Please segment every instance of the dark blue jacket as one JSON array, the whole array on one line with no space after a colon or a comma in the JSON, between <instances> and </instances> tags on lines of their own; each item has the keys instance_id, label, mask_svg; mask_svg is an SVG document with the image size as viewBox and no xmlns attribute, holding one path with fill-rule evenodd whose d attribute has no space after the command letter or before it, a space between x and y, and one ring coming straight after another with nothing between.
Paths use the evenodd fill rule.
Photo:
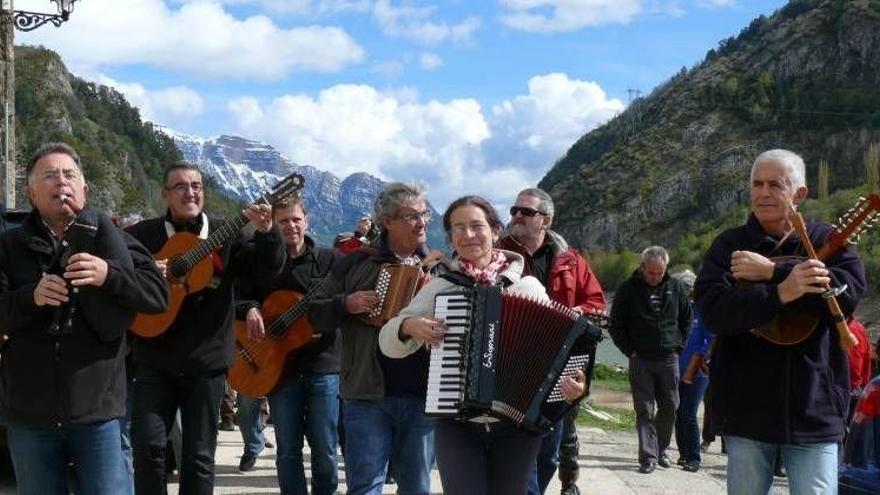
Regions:
<instances>
[{"instance_id":1,"label":"dark blue jacket","mask_svg":"<svg viewBox=\"0 0 880 495\"><path fill-rule=\"evenodd\" d=\"M712 357L710 369L712 388L712 423L717 433L739 436L770 443L804 444L840 441L843 435L849 394L849 374L846 354L840 347L836 331L831 324L826 303L819 295L806 295L787 305L801 312L818 315L818 325L810 336L798 344L786 346L778 345L750 333L750 329L773 319L783 308L776 289L800 260L776 260L772 281L745 286L736 283L731 273L730 260L733 251L746 250L773 257L804 254L798 235L793 234L777 249L778 238L768 235L752 214L745 225L725 231L716 238L706 255L694 288L695 300L707 326L716 334L718 343ZM825 260L835 286L845 284L849 288L837 298L844 313L851 314L866 288L864 266L853 249L846 249ZM833 231L829 224L809 223L806 227L817 250Z\"/></svg>"}]
</instances>

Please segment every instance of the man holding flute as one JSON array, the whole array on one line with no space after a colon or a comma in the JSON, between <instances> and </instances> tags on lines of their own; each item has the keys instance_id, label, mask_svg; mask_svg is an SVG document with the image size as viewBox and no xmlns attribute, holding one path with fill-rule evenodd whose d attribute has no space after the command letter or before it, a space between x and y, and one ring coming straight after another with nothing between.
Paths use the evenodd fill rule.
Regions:
<instances>
[{"instance_id":1,"label":"man holding flute","mask_svg":"<svg viewBox=\"0 0 880 495\"><path fill-rule=\"evenodd\" d=\"M772 484L774 457L781 452L792 493L832 494L837 492L838 443L844 434L849 388L849 378L844 335L839 336L829 307L838 305L844 314L851 314L866 288L864 266L853 249L846 247L821 261L805 255L826 242L833 227L823 223L806 224L807 239L793 231L796 209L807 197L804 160L796 154L785 150L770 150L759 155L752 166L750 185L751 214L744 225L723 232L715 240L705 256L694 290L695 300L707 326L716 333L718 342L711 364L713 428L727 437L728 461L728 494L768 494ZM753 331L779 321L784 312L813 317L799 341L786 346L775 343Z\"/></svg>"}]
</instances>

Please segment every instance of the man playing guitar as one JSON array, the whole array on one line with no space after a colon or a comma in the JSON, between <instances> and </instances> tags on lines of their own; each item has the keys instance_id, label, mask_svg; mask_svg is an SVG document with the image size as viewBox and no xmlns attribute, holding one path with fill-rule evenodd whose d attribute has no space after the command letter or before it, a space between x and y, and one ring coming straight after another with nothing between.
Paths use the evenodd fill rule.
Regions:
<instances>
[{"instance_id":1,"label":"man playing guitar","mask_svg":"<svg viewBox=\"0 0 880 495\"><path fill-rule=\"evenodd\" d=\"M135 338L134 361L136 365L132 425L136 493L141 494L157 494L166 492L165 460L167 436L179 407L182 415L183 448L180 472L180 493L209 493L213 492L215 454L220 402L224 389L227 368L232 361L233 279L240 277L268 278L277 274L284 262L284 250L279 233L273 228L269 205L250 206L244 215L258 227L251 241L240 238L228 242L211 254L215 277L208 287L185 298L179 311L167 331L154 338ZM162 198L167 207L167 215L143 221L129 228L129 232L155 254L175 233L189 231L204 239L224 223L203 213L204 195L202 176L198 168L188 162L179 162L166 167L163 178ZM168 266L168 260L156 260L161 270Z\"/></svg>"},{"instance_id":2,"label":"man playing guitar","mask_svg":"<svg viewBox=\"0 0 880 495\"><path fill-rule=\"evenodd\" d=\"M303 439L307 437L311 452L311 494L316 495L335 493L338 484L336 446L338 441L337 428L339 409L339 367L337 330L334 326L328 332L320 334L313 343L300 351L289 353L286 372L268 396L277 442L276 464L278 481L282 494L309 493L303 463ZM308 216L301 200L298 198L273 205L273 219L281 231L288 252L282 273L271 279L241 280L236 316L246 320L249 339L266 340L268 322L261 311L260 302L275 291L290 290L305 294L322 281L341 256L333 249L318 248L307 234ZM241 465L251 464L253 453L245 451ZM263 442L258 439L245 439L246 444L262 446ZM242 435L259 436L259 432L246 432L248 428L242 427ZM242 423L253 424L245 418Z\"/></svg>"}]
</instances>

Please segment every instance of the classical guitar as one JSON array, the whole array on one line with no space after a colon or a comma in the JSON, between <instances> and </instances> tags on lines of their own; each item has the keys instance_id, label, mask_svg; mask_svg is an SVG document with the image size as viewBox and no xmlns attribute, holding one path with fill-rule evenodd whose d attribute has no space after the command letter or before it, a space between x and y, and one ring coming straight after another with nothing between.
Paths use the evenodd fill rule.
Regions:
<instances>
[{"instance_id":1,"label":"classical guitar","mask_svg":"<svg viewBox=\"0 0 880 495\"><path fill-rule=\"evenodd\" d=\"M228 381L234 389L248 397L262 397L274 390L285 374L285 368L289 363L289 355L317 339L307 318L303 318L308 304L323 285L323 280L310 289L305 295L292 290L280 290L273 292L264 300L260 309L264 320L266 336L260 340L254 340L249 337L246 321L236 320L234 325L235 335L235 354L234 361L228 372Z\"/></svg>"},{"instance_id":2,"label":"classical guitar","mask_svg":"<svg viewBox=\"0 0 880 495\"><path fill-rule=\"evenodd\" d=\"M867 198L860 198L854 207L838 220L838 224L820 249L815 252L817 259L824 261L844 248L857 242L860 234L872 225L877 216L880 209L880 196L873 193ZM782 345L791 345L799 343L809 337L818 325L819 316L812 314L792 310L785 306L783 311L774 319L753 329L752 332L774 343ZM777 261L785 258L773 258Z\"/></svg>"},{"instance_id":3,"label":"classical guitar","mask_svg":"<svg viewBox=\"0 0 880 495\"><path fill-rule=\"evenodd\" d=\"M160 250L154 254L154 259L168 259L166 276L170 291L169 303L165 312L157 314L138 314L132 324L131 329L137 336L148 338L155 337L165 332L174 321L186 296L200 291L209 285L215 273L210 254L236 236L249 221L246 214L242 213L227 222L203 240L191 232L179 232L170 237ZM264 193L254 204L272 204L290 196L302 189L304 182L303 175L293 173L278 181L271 190Z\"/></svg>"}]
</instances>

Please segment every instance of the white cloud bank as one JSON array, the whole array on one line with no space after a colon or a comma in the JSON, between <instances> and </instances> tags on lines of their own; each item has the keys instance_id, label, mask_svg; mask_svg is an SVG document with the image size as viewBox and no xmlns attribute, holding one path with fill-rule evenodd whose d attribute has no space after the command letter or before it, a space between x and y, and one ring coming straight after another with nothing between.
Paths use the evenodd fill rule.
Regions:
<instances>
[{"instance_id":1,"label":"white cloud bank","mask_svg":"<svg viewBox=\"0 0 880 495\"><path fill-rule=\"evenodd\" d=\"M141 64L219 79L279 79L293 72L333 72L365 59L365 52L343 28L330 26L309 26L282 28L265 16L257 15L242 19L235 18L219 4L207 2L188 2L173 10L161 0L89 0L76 3L76 9L62 29L45 28L18 35L17 41L44 45L60 52L65 61L81 71L97 72L100 67ZM27 2L17 2L16 7L22 9Z\"/></svg>"},{"instance_id":2,"label":"white cloud bank","mask_svg":"<svg viewBox=\"0 0 880 495\"><path fill-rule=\"evenodd\" d=\"M336 85L322 91L315 97L303 94L286 95L267 102L248 97L236 99L228 104L238 134L271 143L295 161L331 171L341 177L357 171L364 171L391 180L418 180L428 184L432 199L440 208L456 197L468 193L483 194L500 206L509 203L519 189L536 183L555 159L562 155L576 139L623 109L620 100L609 99L598 83L574 80L561 73L533 77L528 83L528 94L515 97L496 106L487 114L476 100L466 99L420 101L411 91L383 92L367 85Z\"/></svg>"},{"instance_id":3,"label":"white cloud bank","mask_svg":"<svg viewBox=\"0 0 880 495\"><path fill-rule=\"evenodd\" d=\"M637 0L497 0L503 10L500 17L501 22L511 28L528 32L549 33L574 31L585 27L609 24L627 24L642 10L641 2Z\"/></svg>"}]
</instances>

